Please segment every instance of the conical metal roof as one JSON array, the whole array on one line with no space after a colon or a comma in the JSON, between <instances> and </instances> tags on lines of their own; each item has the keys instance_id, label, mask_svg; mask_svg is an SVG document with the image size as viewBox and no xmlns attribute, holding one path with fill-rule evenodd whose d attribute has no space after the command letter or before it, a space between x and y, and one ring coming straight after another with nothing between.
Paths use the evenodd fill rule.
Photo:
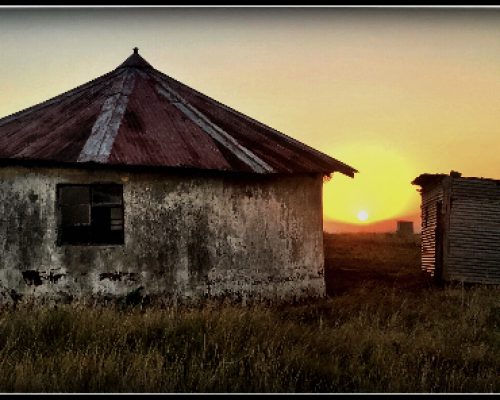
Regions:
<instances>
[{"instance_id":1,"label":"conical metal roof","mask_svg":"<svg viewBox=\"0 0 500 400\"><path fill-rule=\"evenodd\" d=\"M80 165L91 163L126 166L143 166L262 173L329 173L337 171L352 177L357 170L222 104L158 71L139 55L136 47L133 54L114 70L94 80L37 105L0 119L0 161L54 162Z\"/></svg>"}]
</instances>

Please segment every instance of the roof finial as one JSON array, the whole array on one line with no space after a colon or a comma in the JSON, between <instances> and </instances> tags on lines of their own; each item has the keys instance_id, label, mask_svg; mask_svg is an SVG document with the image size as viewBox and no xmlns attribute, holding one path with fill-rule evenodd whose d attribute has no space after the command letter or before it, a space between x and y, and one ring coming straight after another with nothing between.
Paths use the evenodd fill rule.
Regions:
<instances>
[{"instance_id":1,"label":"roof finial","mask_svg":"<svg viewBox=\"0 0 500 400\"><path fill-rule=\"evenodd\" d=\"M133 48L134 54L138 54L138 49L139 51L138 47L135 47Z\"/></svg>"}]
</instances>

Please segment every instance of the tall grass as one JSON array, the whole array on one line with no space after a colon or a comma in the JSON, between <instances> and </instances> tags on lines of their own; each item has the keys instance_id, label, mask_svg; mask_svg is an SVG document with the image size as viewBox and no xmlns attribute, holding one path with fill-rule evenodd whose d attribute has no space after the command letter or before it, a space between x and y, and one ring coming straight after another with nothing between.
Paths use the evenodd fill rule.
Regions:
<instances>
[{"instance_id":1,"label":"tall grass","mask_svg":"<svg viewBox=\"0 0 500 400\"><path fill-rule=\"evenodd\" d=\"M500 292L498 287L450 285L444 288L433 287L419 272L419 245L380 236L335 235L327 237L326 270L330 297L301 304L245 307L228 304L208 303L201 307L163 307L152 305L144 308L90 307L77 304L39 307L19 304L16 309L0 310L0 392L261 392L413 392L498 392L500 388Z\"/></svg>"},{"instance_id":2,"label":"tall grass","mask_svg":"<svg viewBox=\"0 0 500 400\"><path fill-rule=\"evenodd\" d=\"M386 292L355 293L302 305L275 307L254 306L247 308L235 306L210 304L198 309L149 308L121 310L110 308L95 309L68 305L33 309L25 307L3 311L0 318L0 391L5 392L498 392L500 388L500 312L497 289L482 287L467 289L452 287L440 291L426 290L419 294L404 295Z\"/></svg>"}]
</instances>

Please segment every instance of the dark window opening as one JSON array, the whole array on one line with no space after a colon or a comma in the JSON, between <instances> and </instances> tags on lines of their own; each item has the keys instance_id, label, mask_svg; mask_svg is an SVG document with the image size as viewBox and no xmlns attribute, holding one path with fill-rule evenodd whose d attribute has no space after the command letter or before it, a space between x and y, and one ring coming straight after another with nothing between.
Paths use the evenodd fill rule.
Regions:
<instances>
[{"instance_id":1,"label":"dark window opening","mask_svg":"<svg viewBox=\"0 0 500 400\"><path fill-rule=\"evenodd\" d=\"M59 234L58 244L89 245L124 244L123 186L115 184L69 185L58 185L58 208L60 213Z\"/></svg>"}]
</instances>

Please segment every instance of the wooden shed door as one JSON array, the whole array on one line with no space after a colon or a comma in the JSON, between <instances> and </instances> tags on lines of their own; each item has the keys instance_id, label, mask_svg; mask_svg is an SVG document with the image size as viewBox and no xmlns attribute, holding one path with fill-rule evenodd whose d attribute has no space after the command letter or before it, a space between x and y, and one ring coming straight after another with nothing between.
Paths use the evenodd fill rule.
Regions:
<instances>
[{"instance_id":1,"label":"wooden shed door","mask_svg":"<svg viewBox=\"0 0 500 400\"><path fill-rule=\"evenodd\" d=\"M434 278L436 282L441 283L443 275L443 225L442 206L442 202L438 200L436 207L436 217L435 240L435 263Z\"/></svg>"}]
</instances>

